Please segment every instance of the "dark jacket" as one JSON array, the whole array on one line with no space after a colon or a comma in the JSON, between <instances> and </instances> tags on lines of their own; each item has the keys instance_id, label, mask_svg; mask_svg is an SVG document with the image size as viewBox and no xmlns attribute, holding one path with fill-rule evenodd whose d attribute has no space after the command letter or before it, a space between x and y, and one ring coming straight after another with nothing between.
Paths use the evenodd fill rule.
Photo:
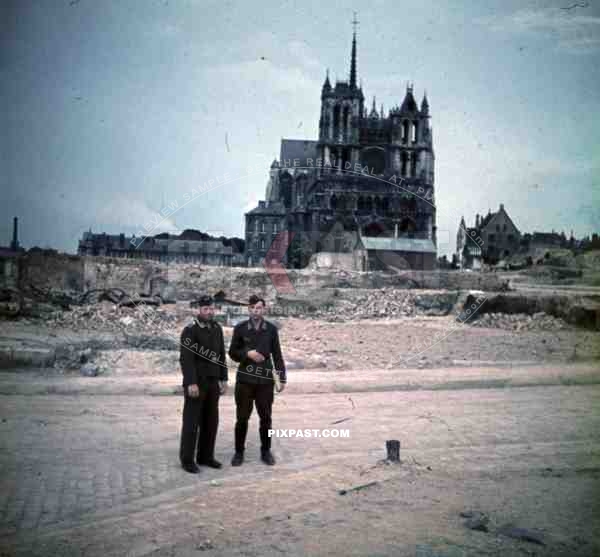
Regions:
<instances>
[{"instance_id":1,"label":"dark jacket","mask_svg":"<svg viewBox=\"0 0 600 557\"><path fill-rule=\"evenodd\" d=\"M254 327L252 320L248 319L235 326L229 352L231 359L239 363L236 381L242 383L266 384L273 383L272 369L279 371L281 382L286 382L286 375L285 364L282 356L277 328L271 323L263 319L258 330ZM265 356L265 361L259 364L247 357L248 351L255 350Z\"/></svg>"},{"instance_id":2,"label":"dark jacket","mask_svg":"<svg viewBox=\"0 0 600 557\"><path fill-rule=\"evenodd\" d=\"M180 362L183 375L183 386L185 387L191 384L199 384L204 378L215 377L222 381L227 381L228 377L223 332L222 327L214 321L197 318L192 324L186 326L181 334L180 355Z\"/></svg>"}]
</instances>

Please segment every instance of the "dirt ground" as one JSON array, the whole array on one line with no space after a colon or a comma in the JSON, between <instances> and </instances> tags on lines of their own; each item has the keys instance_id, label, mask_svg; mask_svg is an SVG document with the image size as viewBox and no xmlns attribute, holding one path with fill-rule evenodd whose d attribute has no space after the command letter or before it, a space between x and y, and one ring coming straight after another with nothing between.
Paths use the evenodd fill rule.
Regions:
<instances>
[{"instance_id":1,"label":"dirt ground","mask_svg":"<svg viewBox=\"0 0 600 557\"><path fill-rule=\"evenodd\" d=\"M230 468L234 410L232 396L223 397L217 455L226 465L221 471L205 469L196 477L181 472L177 460L181 397L94 393L90 378L89 394L32 396L2 395L2 536L0 544L4 555L280 555L596 555L600 550L600 389L597 385L415 391L294 394L293 386L275 401L275 427L282 429L349 429L349 438L275 438L273 446L279 462L273 469L260 464L255 418L249 433L248 460L241 468ZM468 530L460 513L473 509L489 516L488 532ZM385 439L401 440L401 464L383 464ZM535 534L544 545L513 539L498 532L509 524ZM339 490L379 482L343 496Z\"/></svg>"},{"instance_id":2,"label":"dirt ground","mask_svg":"<svg viewBox=\"0 0 600 557\"><path fill-rule=\"evenodd\" d=\"M366 555L460 556L483 555L591 556L600 554L600 333L570 328L550 331L521 331L463 326L455 328L452 316L369 320L334 323L314 319L278 318L284 354L289 365L289 388L274 401L275 429L348 429L349 438L299 437L274 438L275 468L260 463L256 415L252 417L245 465L231 468L234 410L231 390L222 398L217 457L225 463L222 470L204 469L195 477L179 469L178 450L182 403L177 349L167 343L189 315L179 309L158 346L144 344L143 331L76 330L30 322L3 323L0 328L3 345L53 347L70 342L82 347L92 342L91 361L100 367L99 377L80 377L78 366L37 369L6 369L0 373L0 555L153 555L157 556ZM468 529L460 512L481 512L487 517L486 531ZM401 440L401 464L385 462L385 440Z\"/></svg>"}]
</instances>

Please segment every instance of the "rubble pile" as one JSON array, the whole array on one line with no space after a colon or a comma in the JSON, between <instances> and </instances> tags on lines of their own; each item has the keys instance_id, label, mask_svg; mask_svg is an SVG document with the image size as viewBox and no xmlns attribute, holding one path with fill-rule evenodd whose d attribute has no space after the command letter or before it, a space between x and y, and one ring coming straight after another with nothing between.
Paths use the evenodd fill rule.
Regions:
<instances>
[{"instance_id":1,"label":"rubble pile","mask_svg":"<svg viewBox=\"0 0 600 557\"><path fill-rule=\"evenodd\" d=\"M304 300L304 306L298 304L300 300L278 299L278 303L285 305L291 310L297 309L288 313L297 317L313 318L317 317L330 321L344 321L377 318L395 318L431 315L440 316L447 315L452 312L458 299L458 292L438 291L434 292L422 291L418 293L409 290L389 288L382 288L376 290L358 289L354 290L344 289L336 289L327 296L321 293L318 297L310 297L308 302Z\"/></svg>"},{"instance_id":2,"label":"rubble pile","mask_svg":"<svg viewBox=\"0 0 600 557\"><path fill-rule=\"evenodd\" d=\"M189 319L189 309L181 308L174 309L168 306L156 306L141 304L133 306L123 306L106 301L95 304L88 304L74 307L71 311L57 310L47 316L46 321L49 326L56 326L74 329L80 329L115 332L148 333L176 329L183 326Z\"/></svg>"},{"instance_id":3,"label":"rubble pile","mask_svg":"<svg viewBox=\"0 0 600 557\"><path fill-rule=\"evenodd\" d=\"M521 313L514 314L498 313L484 313L478 316L477 314L466 322L476 327L498 328L506 330L523 331L555 331L571 328L564 320L554 317L543 312L539 312L532 315Z\"/></svg>"},{"instance_id":4,"label":"rubble pile","mask_svg":"<svg viewBox=\"0 0 600 557\"><path fill-rule=\"evenodd\" d=\"M76 303L74 297L68 292L49 289L43 290L32 285L25 289L9 288L0 288L0 317L11 319L24 317L37 318L47 318L47 316L57 309L69 309L72 303Z\"/></svg>"}]
</instances>

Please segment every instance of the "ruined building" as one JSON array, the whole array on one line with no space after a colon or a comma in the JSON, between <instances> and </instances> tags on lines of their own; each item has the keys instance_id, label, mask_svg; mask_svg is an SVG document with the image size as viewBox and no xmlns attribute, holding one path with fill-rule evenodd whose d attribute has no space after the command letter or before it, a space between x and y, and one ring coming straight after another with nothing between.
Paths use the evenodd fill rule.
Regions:
<instances>
[{"instance_id":1,"label":"ruined building","mask_svg":"<svg viewBox=\"0 0 600 557\"><path fill-rule=\"evenodd\" d=\"M432 269L436 260L436 215L434 195L434 151L428 99L423 95L420 106L415 99L413 85L407 85L403 100L389 110L376 106L375 97L368 110L362 88L357 81L357 46L355 30L353 35L349 79L331 84L328 73L322 87L318 140L281 139L280 159L273 161L264 200L245 215L245 259L248 266L259 266L267 255L274 260L280 259L289 267L303 267L319 253L331 255L359 270L390 267ZM287 251L286 233L292 240Z\"/></svg>"}]
</instances>

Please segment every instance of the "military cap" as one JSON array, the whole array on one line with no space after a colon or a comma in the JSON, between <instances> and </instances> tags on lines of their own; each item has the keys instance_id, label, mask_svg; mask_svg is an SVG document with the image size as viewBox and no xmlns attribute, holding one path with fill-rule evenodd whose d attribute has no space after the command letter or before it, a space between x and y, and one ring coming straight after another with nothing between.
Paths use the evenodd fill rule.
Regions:
<instances>
[{"instance_id":1,"label":"military cap","mask_svg":"<svg viewBox=\"0 0 600 557\"><path fill-rule=\"evenodd\" d=\"M196 305L199 307L208 306L213 305L213 300L211 296L207 295L202 295L198 300Z\"/></svg>"}]
</instances>

